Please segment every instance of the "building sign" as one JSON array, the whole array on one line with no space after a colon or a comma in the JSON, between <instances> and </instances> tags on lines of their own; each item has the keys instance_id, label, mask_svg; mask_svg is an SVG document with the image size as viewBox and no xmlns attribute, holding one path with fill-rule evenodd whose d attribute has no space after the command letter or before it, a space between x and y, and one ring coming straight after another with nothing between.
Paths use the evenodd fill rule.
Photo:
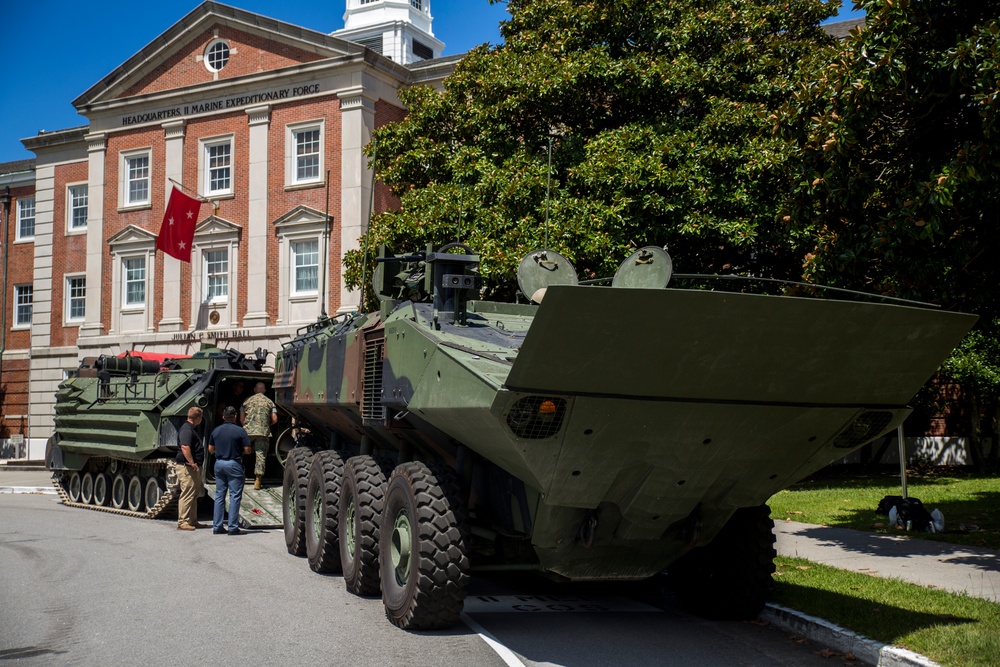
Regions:
<instances>
[{"instance_id":1,"label":"building sign","mask_svg":"<svg viewBox=\"0 0 1000 667\"><path fill-rule=\"evenodd\" d=\"M171 337L173 342L194 342L208 339L233 341L236 340L250 340L254 338L251 334L250 330L242 329L235 329L231 330L204 330L175 334Z\"/></svg>"},{"instance_id":2,"label":"building sign","mask_svg":"<svg viewBox=\"0 0 1000 667\"><path fill-rule=\"evenodd\" d=\"M320 83L294 86L244 95L234 95L207 101L162 109L153 109L146 112L123 116L121 120L121 126L128 126L153 122L158 122L186 116L221 111L266 103L285 101L299 97L320 93Z\"/></svg>"}]
</instances>

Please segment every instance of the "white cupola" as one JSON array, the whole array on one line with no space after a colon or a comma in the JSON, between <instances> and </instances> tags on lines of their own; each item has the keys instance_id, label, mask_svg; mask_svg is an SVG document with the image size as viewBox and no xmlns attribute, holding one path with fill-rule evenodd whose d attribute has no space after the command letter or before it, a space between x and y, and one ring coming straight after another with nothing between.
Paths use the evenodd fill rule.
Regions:
<instances>
[{"instance_id":1,"label":"white cupola","mask_svg":"<svg viewBox=\"0 0 1000 667\"><path fill-rule=\"evenodd\" d=\"M336 37L359 43L403 65L442 56L444 44L434 37L432 30L432 17L430 11L430 0L348 0L344 17L345 27L330 34Z\"/></svg>"}]
</instances>

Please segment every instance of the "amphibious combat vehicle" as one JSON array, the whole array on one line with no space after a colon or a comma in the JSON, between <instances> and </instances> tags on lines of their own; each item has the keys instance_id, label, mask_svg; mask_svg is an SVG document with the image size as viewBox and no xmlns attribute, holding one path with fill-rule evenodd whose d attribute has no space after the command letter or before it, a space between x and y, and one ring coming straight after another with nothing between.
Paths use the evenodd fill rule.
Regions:
<instances>
[{"instance_id":1,"label":"amphibious combat vehicle","mask_svg":"<svg viewBox=\"0 0 1000 667\"><path fill-rule=\"evenodd\" d=\"M221 410L228 404L239 406L259 380L270 386L274 374L261 370L267 353L261 349L253 356L207 346L192 356L152 355L144 352L84 358L78 370L61 384L56 394L54 433L47 446L46 463L65 505L148 518L165 517L176 511L176 484L172 474L172 462L177 452L177 434L191 406L203 407L203 433L208 433L221 422ZM279 461L269 461L271 478L281 479L282 470ZM275 501L271 525L280 524L280 501ZM207 483L212 484L211 461L206 463ZM254 506L252 498L244 503L248 508ZM272 448L281 458L282 448Z\"/></svg>"},{"instance_id":2,"label":"amphibious combat vehicle","mask_svg":"<svg viewBox=\"0 0 1000 667\"><path fill-rule=\"evenodd\" d=\"M681 600L697 610L725 616L753 615L761 608L774 567L772 525L765 502L771 495L891 430L909 414L908 402L975 322L976 317L914 305L673 288L671 257L659 247L642 248L625 261L609 287L581 285L571 264L553 251L532 252L521 263L518 283L531 305L480 301L479 256L468 246L453 244L400 258L382 252L374 283L382 308L377 312L317 322L283 347L276 360L275 401L296 418L299 447L290 451L284 471L283 514L286 547L319 572L342 572L349 591L381 596L390 622L407 629L442 628L458 620L471 568L529 570L568 580L639 580L669 570Z\"/></svg>"}]
</instances>

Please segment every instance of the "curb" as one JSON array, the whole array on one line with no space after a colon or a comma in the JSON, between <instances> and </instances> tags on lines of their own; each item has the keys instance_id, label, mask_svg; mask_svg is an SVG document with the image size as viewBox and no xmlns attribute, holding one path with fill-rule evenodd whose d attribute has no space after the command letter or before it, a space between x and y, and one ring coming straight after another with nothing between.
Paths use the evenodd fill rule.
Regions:
<instances>
[{"instance_id":1,"label":"curb","mask_svg":"<svg viewBox=\"0 0 1000 667\"><path fill-rule=\"evenodd\" d=\"M853 654L860 660L877 667L941 667L938 663L906 649L882 643L838 626L826 620L816 617L769 602L758 618L787 631L806 637L811 640L842 652Z\"/></svg>"}]
</instances>

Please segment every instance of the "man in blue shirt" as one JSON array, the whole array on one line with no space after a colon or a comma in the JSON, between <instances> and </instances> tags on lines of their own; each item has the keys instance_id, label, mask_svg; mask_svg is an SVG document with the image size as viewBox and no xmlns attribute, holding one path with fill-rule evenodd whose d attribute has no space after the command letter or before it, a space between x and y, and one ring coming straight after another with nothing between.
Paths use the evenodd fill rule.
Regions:
<instances>
[{"instance_id":1,"label":"man in blue shirt","mask_svg":"<svg viewBox=\"0 0 1000 667\"><path fill-rule=\"evenodd\" d=\"M224 423L214 429L209 437L208 451L216 456L215 469L216 490L213 523L213 534L222 534L237 535L241 533L238 523L245 476L242 460L242 455L250 455L252 451L250 439L245 430L234 422L238 413L234 406L227 406L223 413ZM228 489L229 496L228 532L224 525L225 496Z\"/></svg>"}]
</instances>

